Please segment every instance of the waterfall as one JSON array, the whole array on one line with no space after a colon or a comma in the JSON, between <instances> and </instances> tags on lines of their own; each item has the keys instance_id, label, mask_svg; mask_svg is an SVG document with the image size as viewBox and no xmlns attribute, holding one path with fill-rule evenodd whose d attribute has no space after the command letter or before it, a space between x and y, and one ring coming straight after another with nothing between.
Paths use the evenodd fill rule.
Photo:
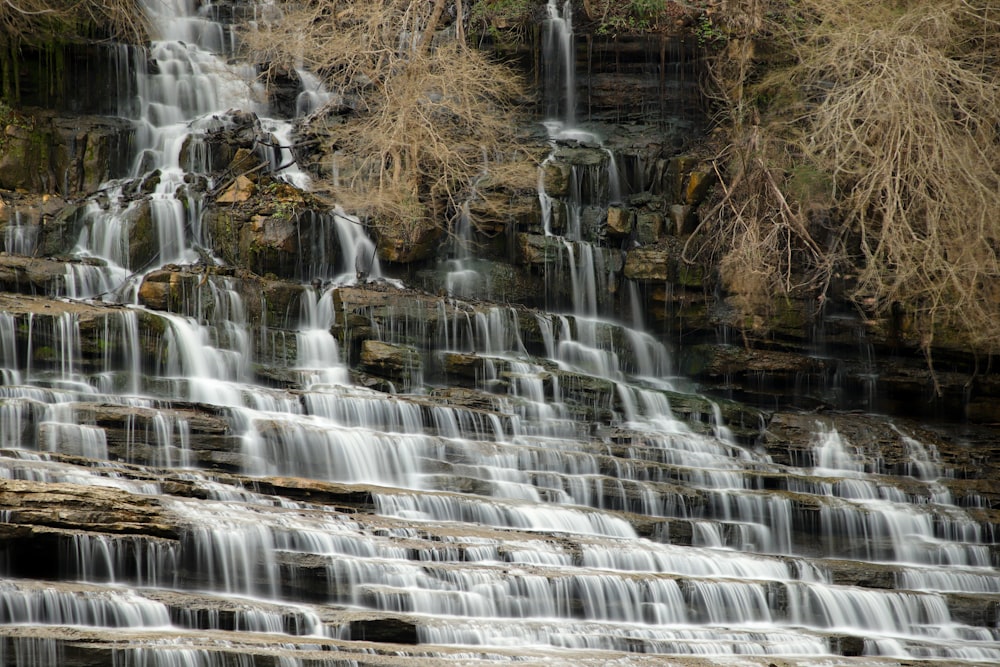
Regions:
<instances>
[{"instance_id":1,"label":"waterfall","mask_svg":"<svg viewBox=\"0 0 1000 667\"><path fill-rule=\"evenodd\" d=\"M675 373L671 351L653 334L608 318L610 255L587 232L586 210L616 203L623 196L614 155L599 148L601 163L572 165L564 200L538 187L545 241L565 271L547 284L572 291L553 312L471 298L486 279L470 275L474 245L459 224L446 293L426 294L387 280L360 221L340 210L302 215L294 228L303 257L280 278L247 275L206 254L199 217L211 203L193 182L210 179L210 166L180 147L225 124L230 109L266 115L250 69L234 63L233 36L201 2L148 0L156 35L146 58L134 58L136 92L137 153L131 177L108 183L101 200L85 210L74 263L90 269L53 287L52 295L0 294L0 665L96 664L145 667L467 664L581 665L636 664L988 665L1000 662L998 542L990 481L976 478L966 444L935 438L929 431L867 415L777 415L697 395ZM549 0L544 52L560 101L547 113L555 163L559 148L595 137L576 125L571 4ZM159 233L148 265L133 265L124 228L139 207L127 191L152 175L149 219ZM4 234L7 253L34 253L36 240L19 220ZM315 80L301 74L303 112L321 99ZM281 144L288 124L264 118L260 125ZM288 183L307 186L309 177L292 167L281 172Z\"/></svg>"},{"instance_id":2,"label":"waterfall","mask_svg":"<svg viewBox=\"0 0 1000 667\"><path fill-rule=\"evenodd\" d=\"M557 123L562 130L573 131L576 127L576 95L575 50L572 17L572 4L568 0L560 7L557 0L548 0L543 46L545 75L546 107L547 120Z\"/></svg>"}]
</instances>

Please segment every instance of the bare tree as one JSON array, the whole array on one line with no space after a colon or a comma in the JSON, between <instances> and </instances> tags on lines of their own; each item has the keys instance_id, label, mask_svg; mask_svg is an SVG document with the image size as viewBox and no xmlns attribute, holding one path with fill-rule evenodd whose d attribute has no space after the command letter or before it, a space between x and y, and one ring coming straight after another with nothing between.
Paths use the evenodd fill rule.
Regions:
<instances>
[{"instance_id":1,"label":"bare tree","mask_svg":"<svg viewBox=\"0 0 1000 667\"><path fill-rule=\"evenodd\" d=\"M731 43L717 63L720 96L732 119L734 140L719 159L725 165L721 204L704 222L702 238L744 282L747 294L789 291L797 285L815 289L820 298L833 271L844 276L849 295L870 318L894 315L899 331L929 352L933 342L961 343L987 353L1000 347L1000 156L1000 7L994 0L909 0L905 2L858 0L802 0L776 9L757 0L731 0L728 7L749 9L742 36L759 39L764 34L784 61L756 82L755 53ZM792 267L805 268L808 275L791 276ZM762 8L773 11L765 22Z\"/></svg>"}]
</instances>

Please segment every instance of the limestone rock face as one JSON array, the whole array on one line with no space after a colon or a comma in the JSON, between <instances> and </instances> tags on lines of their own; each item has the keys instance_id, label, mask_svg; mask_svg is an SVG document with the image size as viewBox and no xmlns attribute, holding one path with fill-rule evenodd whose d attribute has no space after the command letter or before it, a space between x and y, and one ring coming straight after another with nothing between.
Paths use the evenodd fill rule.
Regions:
<instances>
[{"instance_id":1,"label":"limestone rock face","mask_svg":"<svg viewBox=\"0 0 1000 667\"><path fill-rule=\"evenodd\" d=\"M672 275L672 268L676 260L666 249L646 248L636 248L626 254L624 273L625 277L634 280L656 282L666 282Z\"/></svg>"},{"instance_id":2,"label":"limestone rock face","mask_svg":"<svg viewBox=\"0 0 1000 667\"><path fill-rule=\"evenodd\" d=\"M609 235L620 237L625 237L631 234L634 226L634 215L630 209L615 206L609 208L607 214L607 227Z\"/></svg>"},{"instance_id":3,"label":"limestone rock face","mask_svg":"<svg viewBox=\"0 0 1000 667\"><path fill-rule=\"evenodd\" d=\"M364 340L361 347L360 360L361 367L369 372L392 379L404 381L408 383L412 377L418 375L422 365L419 351L412 347L390 344L374 340Z\"/></svg>"},{"instance_id":4,"label":"limestone rock face","mask_svg":"<svg viewBox=\"0 0 1000 667\"><path fill-rule=\"evenodd\" d=\"M53 289L65 292L65 281L68 263L44 258L35 259L21 256L0 255L0 291L13 293L30 294L38 294Z\"/></svg>"},{"instance_id":5,"label":"limestone rock face","mask_svg":"<svg viewBox=\"0 0 1000 667\"><path fill-rule=\"evenodd\" d=\"M95 487L87 485L55 484L0 479L0 504L9 513L8 523L15 524L41 526L52 528L122 534L140 534L166 538L176 538L178 534L171 518L153 498L137 496L116 489Z\"/></svg>"},{"instance_id":6,"label":"limestone rock face","mask_svg":"<svg viewBox=\"0 0 1000 667\"><path fill-rule=\"evenodd\" d=\"M408 264L433 257L439 247L444 232L443 227L432 220L422 218L405 221L383 221L376 224L378 241L377 246L379 258L385 261L401 264Z\"/></svg>"},{"instance_id":7,"label":"limestone rock face","mask_svg":"<svg viewBox=\"0 0 1000 667\"><path fill-rule=\"evenodd\" d=\"M245 177L237 177L204 213L204 223L212 242L212 250L230 264L258 274L303 281L313 279L309 269L311 265L331 263L338 250L337 235L325 205L286 184L279 183L255 184ZM251 197L255 188L259 194Z\"/></svg>"},{"instance_id":8,"label":"limestone rock face","mask_svg":"<svg viewBox=\"0 0 1000 667\"><path fill-rule=\"evenodd\" d=\"M133 134L132 124L123 119L89 116L68 117L41 110L23 114L10 114L3 118L4 149L0 155L0 188L13 190L22 189L37 192L58 193L64 196L94 192L109 178L122 175L127 167L129 137Z\"/></svg>"},{"instance_id":9,"label":"limestone rock face","mask_svg":"<svg viewBox=\"0 0 1000 667\"><path fill-rule=\"evenodd\" d=\"M637 238L640 243L646 245L651 245L656 243L662 236L664 229L664 223L663 216L657 212L652 213L642 213L637 216L636 222Z\"/></svg>"},{"instance_id":10,"label":"limestone rock face","mask_svg":"<svg viewBox=\"0 0 1000 667\"><path fill-rule=\"evenodd\" d=\"M134 203L128 210L124 216L127 222L126 231L128 239L128 267L137 270L150 266L159 256L159 245L158 232L153 216L152 205L149 199L144 199Z\"/></svg>"}]
</instances>

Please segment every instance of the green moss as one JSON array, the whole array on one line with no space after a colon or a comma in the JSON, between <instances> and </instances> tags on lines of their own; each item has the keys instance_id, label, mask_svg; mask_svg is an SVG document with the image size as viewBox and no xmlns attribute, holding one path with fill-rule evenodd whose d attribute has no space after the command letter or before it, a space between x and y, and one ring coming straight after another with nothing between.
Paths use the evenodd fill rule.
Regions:
<instances>
[{"instance_id":1,"label":"green moss","mask_svg":"<svg viewBox=\"0 0 1000 667\"><path fill-rule=\"evenodd\" d=\"M687 287L700 288L704 285L705 279L705 274L704 267L697 265L689 265L685 263L678 263L676 281L676 283Z\"/></svg>"}]
</instances>

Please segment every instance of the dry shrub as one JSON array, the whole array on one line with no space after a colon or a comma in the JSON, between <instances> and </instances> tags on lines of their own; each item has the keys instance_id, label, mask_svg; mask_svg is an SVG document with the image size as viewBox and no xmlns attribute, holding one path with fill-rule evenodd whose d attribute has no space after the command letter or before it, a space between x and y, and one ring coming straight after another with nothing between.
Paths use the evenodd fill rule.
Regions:
<instances>
[{"instance_id":1,"label":"dry shrub","mask_svg":"<svg viewBox=\"0 0 1000 667\"><path fill-rule=\"evenodd\" d=\"M822 288L832 271L841 270L854 278L851 296L869 316L904 311L915 335L927 352L936 334L987 352L1000 347L1000 306L993 283L1000 277L1000 79L1000 4L987 0L802 0L767 26L772 40L784 43L795 60L752 88L721 85L739 137L767 136L763 139L735 142L727 154L740 154L743 166L727 173L728 188L713 225L736 231L715 250L731 255L730 264L756 267L767 279L759 282L763 289L787 289L791 256L807 253L808 285ZM826 198L836 226L830 230L816 227L815 205ZM802 187L802 174L816 174L812 182L829 188ZM761 103L763 121L758 124L748 99ZM728 71L740 70L728 60Z\"/></svg>"},{"instance_id":2,"label":"dry shrub","mask_svg":"<svg viewBox=\"0 0 1000 667\"><path fill-rule=\"evenodd\" d=\"M723 50L714 56L709 91L718 102L721 123L728 128L731 141L714 159L720 183L714 206L701 214L701 225L685 244L684 257L690 261L701 260L718 266L723 285L732 296L731 303L740 309L744 328L765 329L777 296L800 295L810 292L824 293L833 272L834 259L813 237L812 213L827 199L809 170L797 169L786 136L762 125L751 83L756 74L756 37L765 29L767 4L762 0L725 0L721 13L713 19L730 36Z\"/></svg>"},{"instance_id":3,"label":"dry shrub","mask_svg":"<svg viewBox=\"0 0 1000 667\"><path fill-rule=\"evenodd\" d=\"M842 219L858 237L856 300L879 315L901 304L911 315L926 347L940 327L959 331L974 346L989 349L1000 343L1000 305L986 289L1000 277L1000 152L1000 82L988 60L996 57L974 41L981 31L1000 32L994 10L962 0L909 3L898 16L888 15L875 22L863 22L841 9L805 43L793 80L820 98L803 116L808 130L801 140L803 153L832 176Z\"/></svg>"},{"instance_id":4,"label":"dry shrub","mask_svg":"<svg viewBox=\"0 0 1000 667\"><path fill-rule=\"evenodd\" d=\"M24 56L21 49L27 45L51 54L58 53L61 46L76 40L111 39L137 44L144 41L148 33L145 14L137 0L0 0L0 96L8 103L18 103L20 98L21 61Z\"/></svg>"},{"instance_id":5,"label":"dry shrub","mask_svg":"<svg viewBox=\"0 0 1000 667\"><path fill-rule=\"evenodd\" d=\"M513 97L522 91L520 78L476 49L467 48L463 40L431 37L440 17L434 14L444 3L410 2L406 0L330 0L295 6L285 4L283 17L245 35L247 47L259 58L285 67L302 65L321 74L330 89L355 100L355 113L341 115L338 101L308 118L311 133L328 138L328 153L343 154L347 177L344 187L334 193L339 201L358 213L394 224L442 224L445 214L456 211L474 179L507 148L516 124L512 118Z\"/></svg>"},{"instance_id":6,"label":"dry shrub","mask_svg":"<svg viewBox=\"0 0 1000 667\"><path fill-rule=\"evenodd\" d=\"M742 128L739 142L730 144L716 160L720 173L721 193L716 204L702 216L702 228L689 238L684 248L684 257L707 259L719 267L720 277L726 290L733 295L732 303L742 311L745 328L766 328L766 318L770 317L775 295L800 295L811 292L821 294L825 291L833 270L833 257L824 251L814 239L808 227L809 209L816 201L815 197L794 198L785 194L789 182L784 168L788 161L779 144L757 124Z\"/></svg>"},{"instance_id":7,"label":"dry shrub","mask_svg":"<svg viewBox=\"0 0 1000 667\"><path fill-rule=\"evenodd\" d=\"M0 0L0 39L13 47L19 42L38 44L71 39L75 35L106 31L106 35L134 43L140 42L146 33L143 9L136 0Z\"/></svg>"}]
</instances>

